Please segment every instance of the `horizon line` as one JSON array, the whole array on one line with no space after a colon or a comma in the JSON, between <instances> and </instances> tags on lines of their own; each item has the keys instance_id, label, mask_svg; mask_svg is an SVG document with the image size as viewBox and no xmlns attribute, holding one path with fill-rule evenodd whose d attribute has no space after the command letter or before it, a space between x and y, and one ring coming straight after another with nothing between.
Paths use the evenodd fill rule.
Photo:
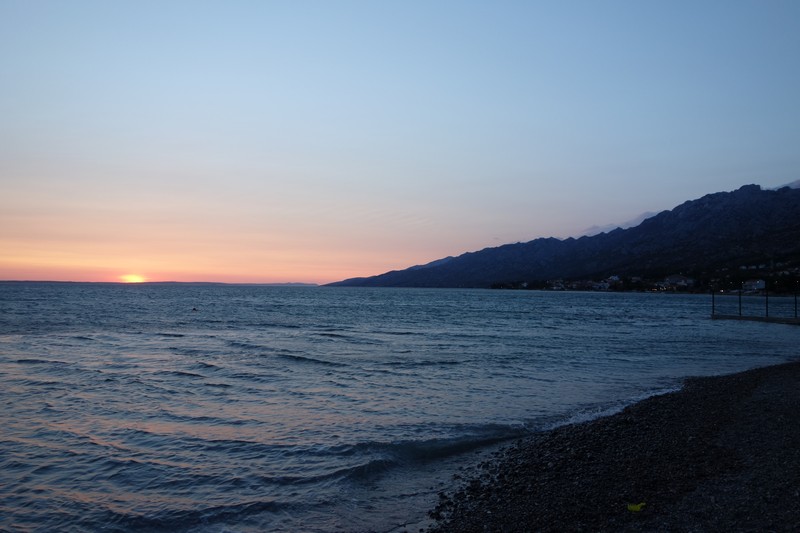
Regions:
<instances>
[{"instance_id":1,"label":"horizon line","mask_svg":"<svg viewBox=\"0 0 800 533\"><path fill-rule=\"evenodd\" d=\"M22 280L16 279L1 279L0 283L53 283L76 284L80 283L91 284L142 285L167 284L198 284L221 285L243 285L282 286L295 286L318 287L326 284L307 282L234 282L212 281L149 281L135 282L113 281L88 281L66 280L46 280L26 279Z\"/></svg>"}]
</instances>

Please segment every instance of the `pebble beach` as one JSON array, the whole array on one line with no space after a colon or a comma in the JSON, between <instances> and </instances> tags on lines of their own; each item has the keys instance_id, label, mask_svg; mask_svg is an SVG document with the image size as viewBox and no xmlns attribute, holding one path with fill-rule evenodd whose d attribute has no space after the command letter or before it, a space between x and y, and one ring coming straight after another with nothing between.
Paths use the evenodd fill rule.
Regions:
<instances>
[{"instance_id":1,"label":"pebble beach","mask_svg":"<svg viewBox=\"0 0 800 533\"><path fill-rule=\"evenodd\" d=\"M441 493L439 504L430 514L435 521L429 532L596 531L796 531L800 528L800 361L723 376L688 379L680 391L648 398L615 415L580 424L565 426L521 440L492 456L463 478L460 488L450 493Z\"/></svg>"}]
</instances>

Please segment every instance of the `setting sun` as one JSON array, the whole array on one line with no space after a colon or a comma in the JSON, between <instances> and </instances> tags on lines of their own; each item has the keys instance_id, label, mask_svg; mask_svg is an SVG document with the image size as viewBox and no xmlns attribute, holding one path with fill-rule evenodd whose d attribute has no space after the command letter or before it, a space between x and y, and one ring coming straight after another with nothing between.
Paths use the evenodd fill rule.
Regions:
<instances>
[{"instance_id":1,"label":"setting sun","mask_svg":"<svg viewBox=\"0 0 800 533\"><path fill-rule=\"evenodd\" d=\"M146 278L143 276L135 274L129 274L120 276L120 280L125 283L142 283L146 281Z\"/></svg>"}]
</instances>

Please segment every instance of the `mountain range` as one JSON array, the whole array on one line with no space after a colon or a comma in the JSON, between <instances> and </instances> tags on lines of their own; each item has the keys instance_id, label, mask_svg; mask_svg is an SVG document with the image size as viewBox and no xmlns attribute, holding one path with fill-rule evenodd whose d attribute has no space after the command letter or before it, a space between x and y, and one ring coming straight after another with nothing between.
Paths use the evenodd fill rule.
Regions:
<instances>
[{"instance_id":1,"label":"mountain range","mask_svg":"<svg viewBox=\"0 0 800 533\"><path fill-rule=\"evenodd\" d=\"M633 276L654 279L678 273L699 278L711 276L719 272L751 264L800 263L800 191L794 184L775 190L766 190L757 185L746 185L734 191L710 194L647 218L636 226L578 238L541 238L523 243L508 244L437 260L427 264L364 278L354 278L330 284L334 286L406 287L461 287L484 288L555 279L602 279L609 276Z\"/></svg>"},{"instance_id":2,"label":"mountain range","mask_svg":"<svg viewBox=\"0 0 800 533\"><path fill-rule=\"evenodd\" d=\"M577 238L584 236L592 236L612 231L618 228L625 229L637 226L642 223L646 219L658 214L654 212L645 212L632 219L622 223L605 225L601 226L595 225L585 229L580 234L575 236Z\"/></svg>"}]
</instances>

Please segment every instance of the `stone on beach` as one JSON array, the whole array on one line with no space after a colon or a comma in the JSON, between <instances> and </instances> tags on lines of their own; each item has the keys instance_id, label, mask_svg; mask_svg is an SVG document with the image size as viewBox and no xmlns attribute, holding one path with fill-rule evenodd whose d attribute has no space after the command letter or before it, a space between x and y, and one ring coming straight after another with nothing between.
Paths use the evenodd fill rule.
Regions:
<instances>
[{"instance_id":1,"label":"stone on beach","mask_svg":"<svg viewBox=\"0 0 800 533\"><path fill-rule=\"evenodd\" d=\"M615 415L581 424L566 426L522 440L480 466L479 471L452 495L442 494L440 502L431 515L438 520L432 532L521 531L796 531L800 524L800 361L726 376L689 379L681 391L647 399Z\"/></svg>"}]
</instances>

